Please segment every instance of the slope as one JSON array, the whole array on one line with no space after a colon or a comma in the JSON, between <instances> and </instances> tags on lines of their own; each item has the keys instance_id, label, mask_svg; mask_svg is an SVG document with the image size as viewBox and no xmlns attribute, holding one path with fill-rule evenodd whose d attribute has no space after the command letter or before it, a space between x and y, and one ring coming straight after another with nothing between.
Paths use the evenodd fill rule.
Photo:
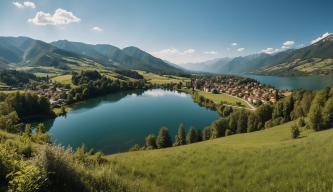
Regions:
<instances>
[{"instance_id":1,"label":"slope","mask_svg":"<svg viewBox=\"0 0 333 192\"><path fill-rule=\"evenodd\" d=\"M98 60L104 63L108 63L113 62L113 65L123 68L128 69L143 70L158 73L170 73L174 74L179 73L184 73L182 70L175 67L135 47L129 47L122 50L114 46L105 44L100 44L94 45L77 42L72 42L65 40L53 42L51 44L61 49L90 57Z\"/></svg>"},{"instance_id":2,"label":"slope","mask_svg":"<svg viewBox=\"0 0 333 192\"><path fill-rule=\"evenodd\" d=\"M42 41L36 40L26 37L0 37L0 60L4 63L10 64L10 66L15 68L18 67L53 67L65 70L70 69L69 65L77 65L80 63L87 63L87 61L102 64L99 61L91 59L81 55L63 50Z\"/></svg>"},{"instance_id":3,"label":"slope","mask_svg":"<svg viewBox=\"0 0 333 192\"><path fill-rule=\"evenodd\" d=\"M328 152L333 150L333 130L319 132L313 133L308 130L302 132L302 137L298 139L291 139L290 132L290 126L295 122L292 122L262 131L245 134L236 135L189 145L160 150L132 152L112 155L108 157L112 169L117 172L121 180L134 188L138 187L143 191L257 191L332 191L333 183L333 163L332 165L333 156Z\"/></svg>"}]
</instances>

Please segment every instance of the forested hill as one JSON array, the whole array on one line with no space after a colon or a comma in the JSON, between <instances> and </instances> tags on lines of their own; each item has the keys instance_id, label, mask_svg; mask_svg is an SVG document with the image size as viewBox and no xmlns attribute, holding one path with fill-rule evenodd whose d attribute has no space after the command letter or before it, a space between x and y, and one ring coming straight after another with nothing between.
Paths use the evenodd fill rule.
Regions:
<instances>
[{"instance_id":1,"label":"forested hill","mask_svg":"<svg viewBox=\"0 0 333 192\"><path fill-rule=\"evenodd\" d=\"M97 59L106 63L110 62L116 66L121 68L141 70L147 71L164 74L164 73L175 74L183 74L184 71L169 64L160 59L155 57L148 53L143 51L138 48L134 47L128 47L124 49L120 49L114 46L106 44L100 44L94 45L77 42L73 42L65 40L53 42L51 44L61 49L83 55L88 56L92 58Z\"/></svg>"},{"instance_id":2,"label":"forested hill","mask_svg":"<svg viewBox=\"0 0 333 192\"><path fill-rule=\"evenodd\" d=\"M122 50L111 45L99 44L101 45L94 45L65 41L58 41L51 44L38 40L26 37L0 37L0 69L8 68L27 67L50 67L65 70L70 70L84 66L91 66L96 67L100 66L113 68L141 70L163 74L184 74L184 71L165 62L135 47L129 47Z\"/></svg>"},{"instance_id":3,"label":"forested hill","mask_svg":"<svg viewBox=\"0 0 333 192\"><path fill-rule=\"evenodd\" d=\"M317 42L302 48L296 49L291 49L272 54L260 53L246 56L242 56L227 60L227 58L217 59L212 61L194 64L188 64L188 69L192 67L201 71L210 72L229 74L254 73L269 75L301 75L324 74L333 74L333 35L330 35L325 38ZM196 66L205 66L205 68L201 67L199 68Z\"/></svg>"}]
</instances>

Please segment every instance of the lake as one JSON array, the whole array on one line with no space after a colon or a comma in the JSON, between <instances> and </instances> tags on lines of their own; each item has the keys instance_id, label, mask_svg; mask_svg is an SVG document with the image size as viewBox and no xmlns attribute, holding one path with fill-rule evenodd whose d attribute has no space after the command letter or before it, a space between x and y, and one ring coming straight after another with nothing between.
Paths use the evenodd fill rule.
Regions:
<instances>
[{"instance_id":1,"label":"lake","mask_svg":"<svg viewBox=\"0 0 333 192\"><path fill-rule=\"evenodd\" d=\"M145 137L150 133L158 134L160 127L164 126L168 127L171 138L173 139L177 131L179 123L183 122L187 130L191 126L202 129L218 118L218 114L214 111L201 107L193 101L190 95L173 91L168 91L160 89L142 91L122 92L88 100L74 106L72 111L65 116L50 120L44 122L55 143L75 148L83 144L90 148L102 151L107 154L126 151L135 144L144 144Z\"/></svg>"},{"instance_id":2,"label":"lake","mask_svg":"<svg viewBox=\"0 0 333 192\"><path fill-rule=\"evenodd\" d=\"M333 75L323 76L316 75L312 76L291 77L275 76L263 76L259 75L245 74L244 76L254 79L264 84L270 85L276 87L274 88L283 89L299 89L312 90L316 90L324 88L333 86Z\"/></svg>"}]
</instances>

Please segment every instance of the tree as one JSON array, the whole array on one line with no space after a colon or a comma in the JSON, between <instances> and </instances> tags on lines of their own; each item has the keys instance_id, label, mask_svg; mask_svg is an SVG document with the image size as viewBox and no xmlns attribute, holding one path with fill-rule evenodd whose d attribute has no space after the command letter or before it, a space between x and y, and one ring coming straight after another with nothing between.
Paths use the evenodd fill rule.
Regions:
<instances>
[{"instance_id":1,"label":"tree","mask_svg":"<svg viewBox=\"0 0 333 192\"><path fill-rule=\"evenodd\" d=\"M43 123L39 123L36 128L36 133L38 134L42 134L46 133L46 129Z\"/></svg>"},{"instance_id":2,"label":"tree","mask_svg":"<svg viewBox=\"0 0 333 192\"><path fill-rule=\"evenodd\" d=\"M202 140L209 140L211 137L211 131L210 127L207 127L203 129L202 132Z\"/></svg>"},{"instance_id":3,"label":"tree","mask_svg":"<svg viewBox=\"0 0 333 192\"><path fill-rule=\"evenodd\" d=\"M294 124L291 128L291 137L294 139L298 138L300 134L300 132L299 128L295 125Z\"/></svg>"},{"instance_id":4,"label":"tree","mask_svg":"<svg viewBox=\"0 0 333 192\"><path fill-rule=\"evenodd\" d=\"M180 123L179 127L178 128L178 132L176 136L175 137L175 141L174 146L176 146L185 145L186 143L186 136L184 127L183 123Z\"/></svg>"},{"instance_id":5,"label":"tree","mask_svg":"<svg viewBox=\"0 0 333 192\"><path fill-rule=\"evenodd\" d=\"M333 97L330 99L328 99L322 111L322 114L323 124L325 128L332 128L333 126Z\"/></svg>"},{"instance_id":6,"label":"tree","mask_svg":"<svg viewBox=\"0 0 333 192\"><path fill-rule=\"evenodd\" d=\"M32 135L32 128L31 124L26 124L25 127L24 135L25 135L30 138Z\"/></svg>"},{"instance_id":7,"label":"tree","mask_svg":"<svg viewBox=\"0 0 333 192\"><path fill-rule=\"evenodd\" d=\"M249 116L248 117L247 128L247 132L251 132L259 130L258 129L258 121L259 121L257 116L256 113L251 112Z\"/></svg>"},{"instance_id":8,"label":"tree","mask_svg":"<svg viewBox=\"0 0 333 192\"><path fill-rule=\"evenodd\" d=\"M156 144L158 148L164 148L171 147L172 145L171 139L167 128L166 127L162 127L159 132L159 134L156 141Z\"/></svg>"},{"instance_id":9,"label":"tree","mask_svg":"<svg viewBox=\"0 0 333 192\"><path fill-rule=\"evenodd\" d=\"M154 134L149 134L145 139L145 143L146 149L155 149L157 148L156 143L156 138Z\"/></svg>"},{"instance_id":10,"label":"tree","mask_svg":"<svg viewBox=\"0 0 333 192\"><path fill-rule=\"evenodd\" d=\"M228 127L228 119L226 118L222 118L212 123L210 130L210 138L212 139L222 137L225 135L225 131Z\"/></svg>"},{"instance_id":11,"label":"tree","mask_svg":"<svg viewBox=\"0 0 333 192\"><path fill-rule=\"evenodd\" d=\"M321 124L322 122L321 109L322 108L318 105L315 104L311 106L310 111L308 115L309 124L310 128L314 129L314 130L318 131L322 129Z\"/></svg>"},{"instance_id":12,"label":"tree","mask_svg":"<svg viewBox=\"0 0 333 192\"><path fill-rule=\"evenodd\" d=\"M232 113L229 117L229 126L228 126L230 130L234 133L235 133L237 129L238 113Z\"/></svg>"},{"instance_id":13,"label":"tree","mask_svg":"<svg viewBox=\"0 0 333 192\"><path fill-rule=\"evenodd\" d=\"M297 126L300 127L304 127L305 126L305 122L304 117L300 117L297 122Z\"/></svg>"},{"instance_id":14,"label":"tree","mask_svg":"<svg viewBox=\"0 0 333 192\"><path fill-rule=\"evenodd\" d=\"M186 140L187 144L189 144L197 142L196 130L195 132L194 128L191 127L189 130L188 134L187 135Z\"/></svg>"},{"instance_id":15,"label":"tree","mask_svg":"<svg viewBox=\"0 0 333 192\"><path fill-rule=\"evenodd\" d=\"M287 121L291 120L291 116L290 116L292 111L294 107L294 101L292 96L290 96L286 98L285 99L283 102L283 116L286 121Z\"/></svg>"},{"instance_id":16,"label":"tree","mask_svg":"<svg viewBox=\"0 0 333 192\"><path fill-rule=\"evenodd\" d=\"M239 114L237 122L237 133L245 133L247 131L248 115L246 111L244 110L242 110L238 112Z\"/></svg>"},{"instance_id":17,"label":"tree","mask_svg":"<svg viewBox=\"0 0 333 192\"><path fill-rule=\"evenodd\" d=\"M201 142L203 139L202 130L200 129L198 129L196 130L197 142Z\"/></svg>"}]
</instances>

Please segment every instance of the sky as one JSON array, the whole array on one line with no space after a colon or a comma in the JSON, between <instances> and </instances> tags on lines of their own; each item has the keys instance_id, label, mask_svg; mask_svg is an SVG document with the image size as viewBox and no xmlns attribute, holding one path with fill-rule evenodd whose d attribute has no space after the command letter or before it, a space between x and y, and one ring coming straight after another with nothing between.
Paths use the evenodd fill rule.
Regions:
<instances>
[{"instance_id":1,"label":"sky","mask_svg":"<svg viewBox=\"0 0 333 192\"><path fill-rule=\"evenodd\" d=\"M200 62L217 58L241 56L263 52L272 54L276 52L292 48L297 48L308 45L314 40L333 31L333 0L327 0L97 0L0 0L0 36L26 36L49 42L64 39L94 44L110 44L122 48L129 46L135 46L156 56L174 63L180 64Z\"/></svg>"}]
</instances>

